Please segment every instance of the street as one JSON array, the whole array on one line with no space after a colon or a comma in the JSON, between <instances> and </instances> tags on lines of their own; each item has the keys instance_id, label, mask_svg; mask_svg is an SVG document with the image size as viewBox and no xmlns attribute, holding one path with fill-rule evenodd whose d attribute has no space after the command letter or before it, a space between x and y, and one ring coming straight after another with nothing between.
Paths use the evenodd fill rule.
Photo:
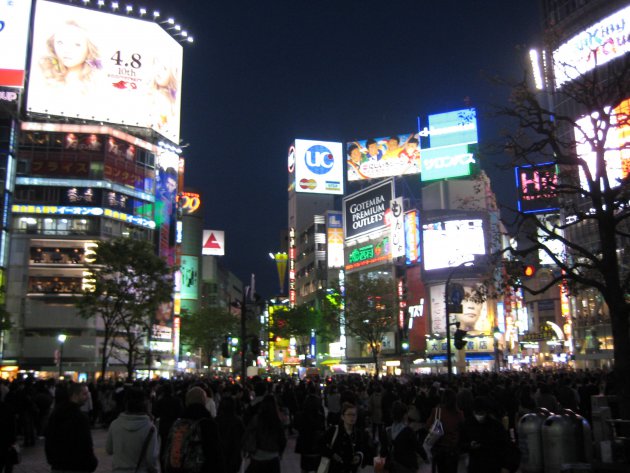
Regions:
<instances>
[{"instance_id":1,"label":"street","mask_svg":"<svg viewBox=\"0 0 630 473\"><path fill-rule=\"evenodd\" d=\"M50 467L46 461L44 450L44 439L38 439L36 445L32 447L22 449L22 460L20 464L15 466L14 473L50 473ZM98 459L99 463L96 473L111 473L111 457L105 451L105 446L107 430L101 428L97 428L92 430L95 452ZM287 447L283 456L281 466L281 471L287 473L300 472L299 461L300 463L299 455L294 452L296 436L291 434L288 439ZM419 473L430 473L430 466L427 464L422 464ZM370 466L361 470L362 473L372 473L374 468Z\"/></svg>"}]
</instances>

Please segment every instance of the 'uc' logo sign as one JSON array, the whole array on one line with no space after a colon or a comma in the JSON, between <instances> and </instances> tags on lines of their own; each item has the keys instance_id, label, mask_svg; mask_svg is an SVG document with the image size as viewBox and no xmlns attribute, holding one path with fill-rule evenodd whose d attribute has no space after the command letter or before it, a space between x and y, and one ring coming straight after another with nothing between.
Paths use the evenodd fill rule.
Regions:
<instances>
[{"instance_id":1,"label":"'uc' logo sign","mask_svg":"<svg viewBox=\"0 0 630 473\"><path fill-rule=\"evenodd\" d=\"M307 150L304 156L305 163L307 167L312 173L320 175L328 173L332 168L334 164L334 159L332 154L329 149L321 145L314 145Z\"/></svg>"}]
</instances>

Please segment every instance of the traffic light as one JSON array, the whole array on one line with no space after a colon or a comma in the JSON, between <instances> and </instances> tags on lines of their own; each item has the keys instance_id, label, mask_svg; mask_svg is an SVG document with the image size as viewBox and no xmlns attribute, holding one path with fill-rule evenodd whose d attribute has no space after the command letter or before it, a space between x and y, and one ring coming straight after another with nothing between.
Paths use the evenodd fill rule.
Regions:
<instances>
[{"instance_id":1,"label":"traffic light","mask_svg":"<svg viewBox=\"0 0 630 473\"><path fill-rule=\"evenodd\" d=\"M467 331L457 328L454 334L454 345L456 349L460 350L464 348L466 346L467 342L464 337L466 336L467 332Z\"/></svg>"},{"instance_id":2,"label":"traffic light","mask_svg":"<svg viewBox=\"0 0 630 473\"><path fill-rule=\"evenodd\" d=\"M535 275L536 271L536 267L533 265L525 265L523 269L523 275L526 277L531 277Z\"/></svg>"}]
</instances>

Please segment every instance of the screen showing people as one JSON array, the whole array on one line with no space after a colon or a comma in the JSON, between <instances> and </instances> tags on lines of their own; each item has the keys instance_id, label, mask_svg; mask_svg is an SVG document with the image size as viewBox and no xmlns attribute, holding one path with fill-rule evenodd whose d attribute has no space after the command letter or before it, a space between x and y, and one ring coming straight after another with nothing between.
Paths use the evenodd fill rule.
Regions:
<instances>
[{"instance_id":1,"label":"screen showing people","mask_svg":"<svg viewBox=\"0 0 630 473\"><path fill-rule=\"evenodd\" d=\"M179 141L182 61L183 57L182 46L156 23L41 0L37 5L34 22L33 45L28 86L27 107L29 111L120 124L152 128L173 141Z\"/></svg>"},{"instance_id":2,"label":"screen showing people","mask_svg":"<svg viewBox=\"0 0 630 473\"><path fill-rule=\"evenodd\" d=\"M410 174L417 174L421 172L420 148L418 134L404 134L400 135L393 135L383 138L372 138L349 143L346 150L347 156L347 171L348 181L353 181L389 177Z\"/></svg>"}]
</instances>

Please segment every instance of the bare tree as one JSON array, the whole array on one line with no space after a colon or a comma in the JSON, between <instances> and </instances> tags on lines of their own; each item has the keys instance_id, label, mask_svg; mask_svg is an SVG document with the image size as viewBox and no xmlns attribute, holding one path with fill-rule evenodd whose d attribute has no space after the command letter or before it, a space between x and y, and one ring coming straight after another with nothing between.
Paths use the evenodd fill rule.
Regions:
<instances>
[{"instance_id":1,"label":"bare tree","mask_svg":"<svg viewBox=\"0 0 630 473\"><path fill-rule=\"evenodd\" d=\"M630 54L617 61L582 74L571 73L572 80L553 92L553 106L547 106L548 95L531 89L525 81L510 84L513 91L510 104L499 111L501 115L516 122L515 130L506 134L507 148L514 156L515 164L551 162L559 167L558 179L550 185L549 194L557 196L560 206L558 218L550 221L520 212L517 219L518 237L527 243L512 252L522 257L544 253L558 269L543 285L533 288L524 283L524 288L535 295L565 281L574 295L585 288L594 288L600 293L609 308L614 342L614 360L615 386L622 400L624 416L630 416L630 341L629 254L630 181L628 174L630 140L626 136L629 124L630 70ZM615 161L626 166L624 171L615 175L612 169ZM558 243L563 245L564 251L557 251Z\"/></svg>"}]
</instances>

